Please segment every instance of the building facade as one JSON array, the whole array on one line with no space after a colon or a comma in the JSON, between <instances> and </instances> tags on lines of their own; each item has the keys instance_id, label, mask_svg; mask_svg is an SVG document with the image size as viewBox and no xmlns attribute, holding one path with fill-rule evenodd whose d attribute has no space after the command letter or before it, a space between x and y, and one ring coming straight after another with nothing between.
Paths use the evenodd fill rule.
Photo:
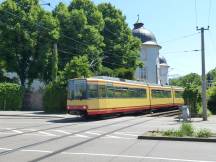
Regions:
<instances>
[{"instance_id":1,"label":"building facade","mask_svg":"<svg viewBox=\"0 0 216 162\"><path fill-rule=\"evenodd\" d=\"M133 35L141 40L142 42L140 57L141 60L144 64L143 68L137 68L134 75L135 79L138 80L144 81L149 83L165 85L168 84L168 72L169 66L168 66L165 58L160 58L159 55L159 51L162 47L158 44L154 35L151 31L145 28L144 29L144 24L141 22L136 22L132 31Z\"/></svg>"}]
</instances>

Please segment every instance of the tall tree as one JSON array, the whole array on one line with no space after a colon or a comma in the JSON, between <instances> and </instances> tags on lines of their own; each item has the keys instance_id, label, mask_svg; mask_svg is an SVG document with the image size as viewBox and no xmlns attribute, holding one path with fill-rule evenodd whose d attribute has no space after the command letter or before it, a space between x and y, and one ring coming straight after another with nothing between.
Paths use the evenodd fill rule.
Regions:
<instances>
[{"instance_id":1,"label":"tall tree","mask_svg":"<svg viewBox=\"0 0 216 162\"><path fill-rule=\"evenodd\" d=\"M59 19L61 28L60 39L58 43L59 51L59 63L61 71L67 63L75 56L79 56L86 55L89 61L90 67L93 70L98 71L101 65L103 46L104 48L103 37L100 33L103 28L104 22L101 14L98 10L94 3L89 0L73 0L68 7L62 3L59 4L54 11L54 15Z\"/></svg>"},{"instance_id":2,"label":"tall tree","mask_svg":"<svg viewBox=\"0 0 216 162\"><path fill-rule=\"evenodd\" d=\"M216 68L215 68L211 70L207 73L207 81L212 84L213 82L213 84L216 83Z\"/></svg>"},{"instance_id":3,"label":"tall tree","mask_svg":"<svg viewBox=\"0 0 216 162\"><path fill-rule=\"evenodd\" d=\"M0 31L1 35L0 40L0 52L1 52L0 56L6 63L8 68L7 70L11 72L16 72L19 77L22 86L25 86L27 82L30 85L34 78L38 78L48 80L50 76L48 68L49 64L48 63L51 58L52 52L51 48L53 43L57 40L59 35L58 28L58 21L48 12L41 8L38 0L5 0L0 6L0 20L5 24L0 26Z\"/></svg>"},{"instance_id":4,"label":"tall tree","mask_svg":"<svg viewBox=\"0 0 216 162\"><path fill-rule=\"evenodd\" d=\"M105 26L102 32L104 39L105 46L104 51L104 60L103 65L108 68L113 69L115 70L115 74L118 76L125 77L131 79L132 79L134 71L139 64L140 63L138 60L140 52L140 47L141 43L139 39L135 38L132 34L131 30L126 22L126 18L122 13L121 11L117 9L109 3L103 3L98 6L98 7L102 14L105 22ZM127 74L130 73L130 75Z\"/></svg>"},{"instance_id":5,"label":"tall tree","mask_svg":"<svg viewBox=\"0 0 216 162\"><path fill-rule=\"evenodd\" d=\"M170 83L172 85L184 87L187 87L191 85L192 86L197 87L201 86L201 78L198 74L194 73L189 73L191 74L188 74L184 76L174 79L171 80Z\"/></svg>"}]
</instances>

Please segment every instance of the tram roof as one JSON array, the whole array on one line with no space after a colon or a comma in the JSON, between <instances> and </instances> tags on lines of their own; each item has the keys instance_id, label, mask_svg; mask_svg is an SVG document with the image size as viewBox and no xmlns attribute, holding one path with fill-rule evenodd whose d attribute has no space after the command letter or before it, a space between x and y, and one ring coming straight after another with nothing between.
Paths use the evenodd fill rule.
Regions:
<instances>
[{"instance_id":1,"label":"tram roof","mask_svg":"<svg viewBox=\"0 0 216 162\"><path fill-rule=\"evenodd\" d=\"M176 89L182 90L184 88L180 87L167 85L162 85L149 83L145 81L141 81L131 80L119 78L114 77L102 76L96 76L94 77L86 78L82 78L70 79L72 80L85 79L91 81L89 80L96 81L112 82L115 83L124 83L132 85L145 86L150 86L154 88L154 87L157 88L170 88L172 87Z\"/></svg>"}]
</instances>

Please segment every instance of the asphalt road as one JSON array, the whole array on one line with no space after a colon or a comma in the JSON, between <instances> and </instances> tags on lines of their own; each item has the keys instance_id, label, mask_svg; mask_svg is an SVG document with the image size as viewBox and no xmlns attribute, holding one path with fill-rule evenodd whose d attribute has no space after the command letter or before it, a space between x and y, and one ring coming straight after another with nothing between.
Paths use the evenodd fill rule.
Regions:
<instances>
[{"instance_id":1,"label":"asphalt road","mask_svg":"<svg viewBox=\"0 0 216 162\"><path fill-rule=\"evenodd\" d=\"M32 161L55 162L104 162L187 162L216 162L216 143L210 143L188 142L164 141L137 140L137 136L148 130L164 129L169 128L177 128L180 124L172 117L163 117L157 118L142 116L127 116L116 118L112 118L100 120L82 120L79 118L74 117L68 118L42 117L27 117L5 116L0 116L0 162L19 162Z\"/></svg>"}]
</instances>

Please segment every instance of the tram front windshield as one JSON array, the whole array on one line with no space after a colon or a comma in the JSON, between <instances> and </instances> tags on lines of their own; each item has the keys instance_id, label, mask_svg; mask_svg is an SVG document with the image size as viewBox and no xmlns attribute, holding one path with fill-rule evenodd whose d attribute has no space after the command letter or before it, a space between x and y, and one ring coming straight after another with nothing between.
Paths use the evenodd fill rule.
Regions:
<instances>
[{"instance_id":1,"label":"tram front windshield","mask_svg":"<svg viewBox=\"0 0 216 162\"><path fill-rule=\"evenodd\" d=\"M87 97L87 87L86 83L87 84L86 80L82 79L78 80L69 80L68 85L68 99L86 99Z\"/></svg>"}]
</instances>

